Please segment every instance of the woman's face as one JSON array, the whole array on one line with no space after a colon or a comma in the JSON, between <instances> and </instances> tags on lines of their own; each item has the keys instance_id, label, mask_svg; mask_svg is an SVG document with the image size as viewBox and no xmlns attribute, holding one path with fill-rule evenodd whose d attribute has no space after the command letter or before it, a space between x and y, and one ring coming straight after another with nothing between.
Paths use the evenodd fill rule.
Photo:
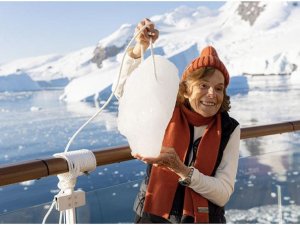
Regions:
<instances>
[{"instance_id":1,"label":"woman's face","mask_svg":"<svg viewBox=\"0 0 300 225\"><path fill-rule=\"evenodd\" d=\"M213 74L206 75L197 81L188 84L188 93L183 96L188 99L191 106L194 111L200 114L205 117L210 117L216 114L219 110L222 104L224 97L224 87L225 89L224 81L224 77L220 71L216 69Z\"/></svg>"}]
</instances>

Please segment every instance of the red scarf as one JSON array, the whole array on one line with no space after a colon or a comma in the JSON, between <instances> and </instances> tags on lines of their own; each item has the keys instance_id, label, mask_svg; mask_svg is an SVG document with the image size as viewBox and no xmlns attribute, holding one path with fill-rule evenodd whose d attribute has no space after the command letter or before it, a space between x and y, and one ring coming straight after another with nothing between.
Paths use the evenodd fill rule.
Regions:
<instances>
[{"instance_id":1,"label":"red scarf","mask_svg":"<svg viewBox=\"0 0 300 225\"><path fill-rule=\"evenodd\" d=\"M174 147L179 157L183 162L187 156L190 140L190 135L189 124L197 126L208 125L203 135L199 144L194 167L204 174L210 176L212 173L216 163L221 139L221 115L219 113L213 117L206 118L195 112L190 111L183 105L175 108L173 115L166 130L163 142L163 146L170 147ZM179 176L166 168L152 167L151 174L145 200L144 211L168 219L177 187ZM209 222L208 207L208 200L203 197L199 194L195 192L190 188L186 188L184 200L183 215L193 216L195 219L195 223L200 223Z\"/></svg>"}]
</instances>

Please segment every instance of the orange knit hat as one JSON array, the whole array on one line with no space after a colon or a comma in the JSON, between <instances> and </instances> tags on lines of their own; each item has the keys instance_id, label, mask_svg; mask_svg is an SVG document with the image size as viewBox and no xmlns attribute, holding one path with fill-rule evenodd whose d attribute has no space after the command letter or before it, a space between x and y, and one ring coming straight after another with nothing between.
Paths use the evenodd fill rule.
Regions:
<instances>
[{"instance_id":1,"label":"orange knit hat","mask_svg":"<svg viewBox=\"0 0 300 225\"><path fill-rule=\"evenodd\" d=\"M226 68L223 63L219 58L217 53L214 47L210 46L206 46L202 51L200 56L196 58L187 66L182 75L182 80L185 80L189 74L198 69L202 67L212 67L218 69L223 75L225 79L225 87L227 87L229 83L229 74Z\"/></svg>"}]
</instances>

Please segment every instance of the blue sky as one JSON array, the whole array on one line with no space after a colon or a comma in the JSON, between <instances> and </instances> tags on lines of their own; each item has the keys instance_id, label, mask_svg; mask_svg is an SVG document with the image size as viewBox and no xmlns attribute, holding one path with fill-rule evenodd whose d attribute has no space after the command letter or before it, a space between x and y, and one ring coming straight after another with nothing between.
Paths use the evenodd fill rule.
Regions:
<instances>
[{"instance_id":1,"label":"blue sky","mask_svg":"<svg viewBox=\"0 0 300 225\"><path fill-rule=\"evenodd\" d=\"M187 2L179 1L173 2L169 1L163 2L147 2L143 1L123 2L110 2L106 1L104 2L0 2L0 64L9 61L20 58L50 54L55 53L62 54L77 50L81 48L95 45L102 38L110 34L125 23L135 24L145 17L149 17L167 12L181 5L186 5L190 7L204 6L215 9L224 4L224 2L206 2L202 1L198 2Z\"/></svg>"}]
</instances>

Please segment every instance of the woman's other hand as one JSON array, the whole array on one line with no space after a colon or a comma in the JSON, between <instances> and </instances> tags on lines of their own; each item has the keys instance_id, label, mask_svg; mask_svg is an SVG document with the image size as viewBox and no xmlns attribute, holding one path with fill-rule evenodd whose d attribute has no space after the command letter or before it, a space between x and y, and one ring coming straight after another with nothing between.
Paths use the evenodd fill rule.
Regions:
<instances>
[{"instance_id":1,"label":"woman's other hand","mask_svg":"<svg viewBox=\"0 0 300 225\"><path fill-rule=\"evenodd\" d=\"M136 158L144 162L145 163L152 164L155 166L164 167L169 169L174 172L181 177L184 178L188 175L190 169L181 161L176 152L174 148L164 147L162 147L161 152L159 156L155 158L151 157L144 157L136 153L131 155Z\"/></svg>"},{"instance_id":2,"label":"woman's other hand","mask_svg":"<svg viewBox=\"0 0 300 225\"><path fill-rule=\"evenodd\" d=\"M149 46L150 44L150 38L152 38L152 42L154 43L158 38L159 36L159 32L156 28L155 30L155 24L151 21L148 19L146 18L139 22L135 30L135 34L139 32L146 24L147 27L134 39L136 40L136 44L133 49L131 53L131 57L136 58L140 58L141 56L141 51L145 52Z\"/></svg>"}]
</instances>

